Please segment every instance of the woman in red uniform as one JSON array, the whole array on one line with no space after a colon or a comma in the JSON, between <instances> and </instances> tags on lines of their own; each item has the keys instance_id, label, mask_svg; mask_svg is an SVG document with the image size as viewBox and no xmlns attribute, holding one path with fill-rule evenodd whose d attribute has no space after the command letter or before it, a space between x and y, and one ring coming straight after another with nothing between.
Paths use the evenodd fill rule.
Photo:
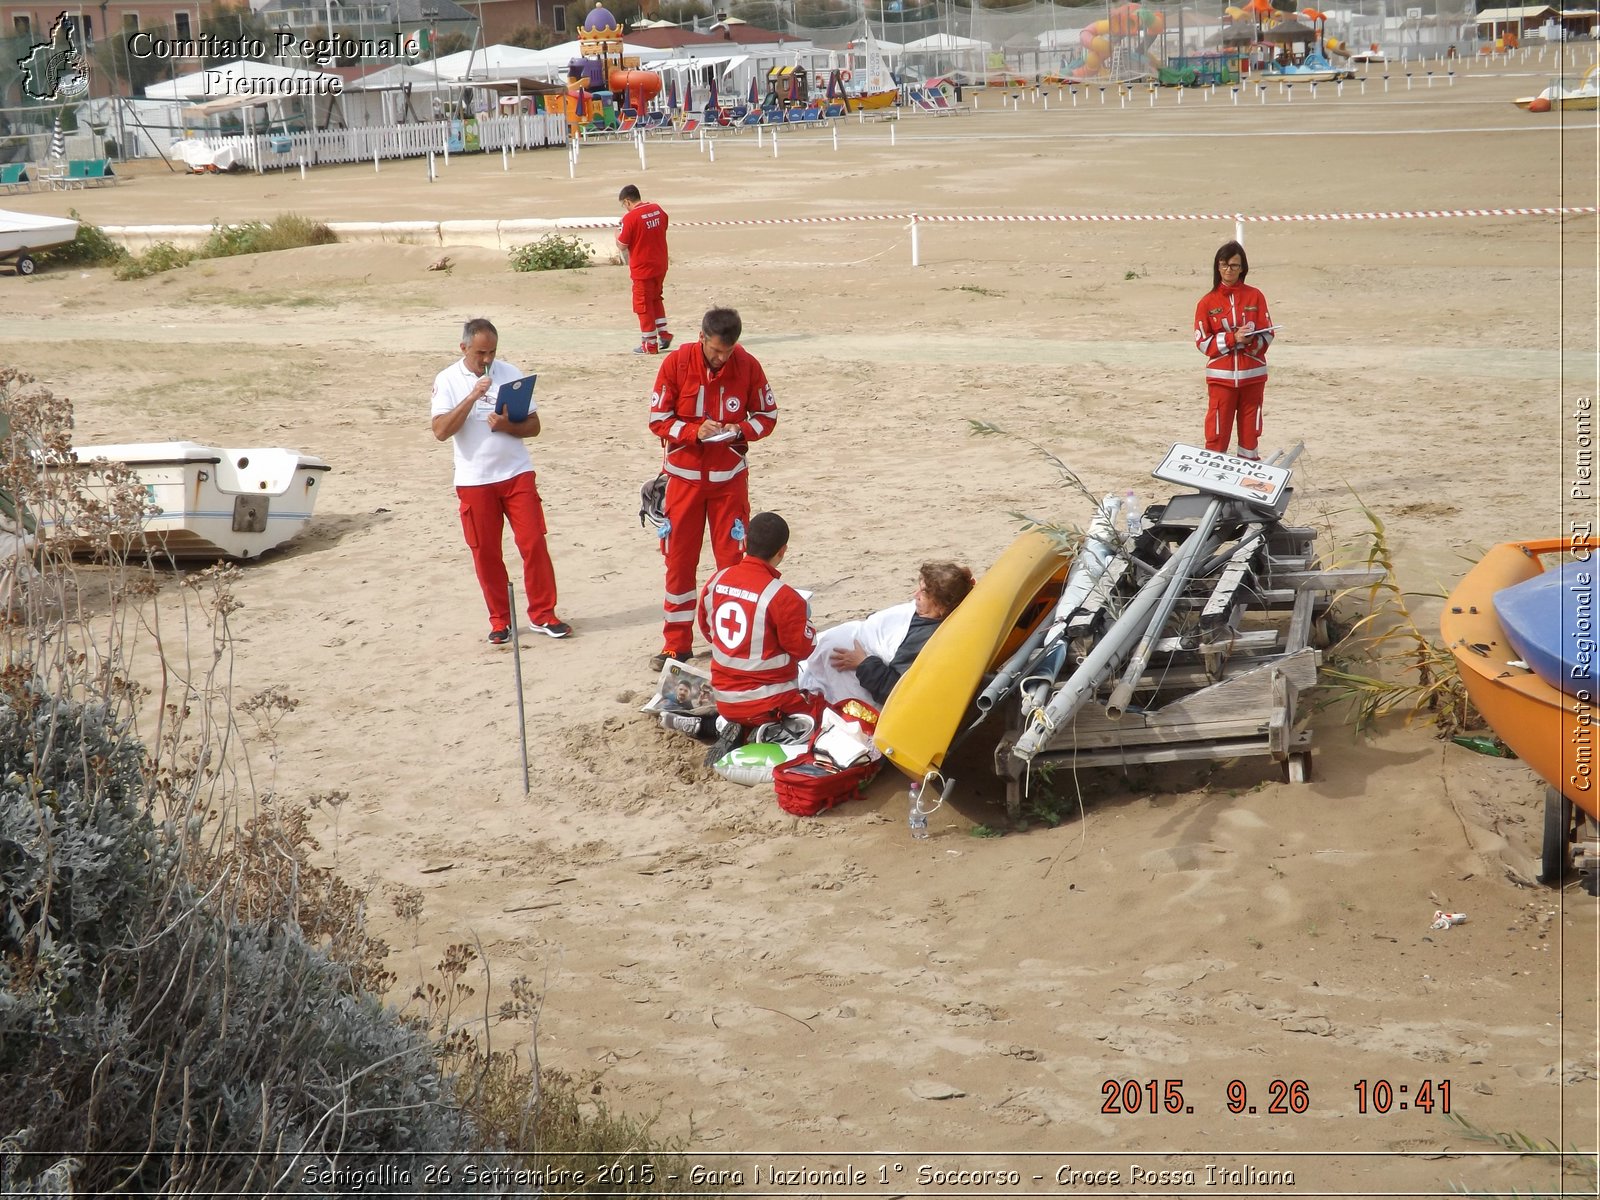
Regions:
<instances>
[{"instance_id":1,"label":"woman in red uniform","mask_svg":"<svg viewBox=\"0 0 1600 1200\"><path fill-rule=\"evenodd\" d=\"M1238 457L1259 461L1258 443L1261 430L1261 408L1268 371L1265 355L1273 340L1272 323L1264 294L1245 283L1249 268L1245 250L1238 241L1228 241L1214 255L1213 288L1198 302L1195 320L1196 347L1208 358L1206 374L1209 398L1205 429L1205 448L1226 453L1236 420L1238 429Z\"/></svg>"}]
</instances>

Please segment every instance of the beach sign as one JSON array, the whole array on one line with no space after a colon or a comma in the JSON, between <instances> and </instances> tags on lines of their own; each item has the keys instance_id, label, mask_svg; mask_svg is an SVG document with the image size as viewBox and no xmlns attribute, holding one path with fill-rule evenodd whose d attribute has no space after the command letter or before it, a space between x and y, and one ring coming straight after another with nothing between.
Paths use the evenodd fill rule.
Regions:
<instances>
[{"instance_id":1,"label":"beach sign","mask_svg":"<svg viewBox=\"0 0 1600 1200\"><path fill-rule=\"evenodd\" d=\"M1174 444L1161 463L1152 473L1153 477L1211 494L1267 507L1276 506L1292 474L1288 469L1190 445Z\"/></svg>"}]
</instances>

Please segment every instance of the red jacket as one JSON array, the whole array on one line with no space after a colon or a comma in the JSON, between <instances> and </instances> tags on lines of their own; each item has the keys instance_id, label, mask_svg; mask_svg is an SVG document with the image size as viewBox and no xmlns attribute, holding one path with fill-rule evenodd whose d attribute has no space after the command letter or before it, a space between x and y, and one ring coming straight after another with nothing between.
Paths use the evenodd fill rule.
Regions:
<instances>
[{"instance_id":1,"label":"red jacket","mask_svg":"<svg viewBox=\"0 0 1600 1200\"><path fill-rule=\"evenodd\" d=\"M1242 346L1230 332L1242 324L1250 323L1257 329L1264 329L1272 324L1265 297L1259 290L1244 283L1231 286L1221 285L1201 298L1196 308L1195 337L1197 348L1208 357L1206 379L1235 386L1267 377L1266 353L1275 336L1270 332L1243 339Z\"/></svg>"},{"instance_id":2,"label":"red jacket","mask_svg":"<svg viewBox=\"0 0 1600 1200\"><path fill-rule=\"evenodd\" d=\"M622 218L617 241L628 249L630 277L636 279L664 276L668 270L668 255L667 240L668 214L655 202L643 202L628 210Z\"/></svg>"},{"instance_id":3,"label":"red jacket","mask_svg":"<svg viewBox=\"0 0 1600 1200\"><path fill-rule=\"evenodd\" d=\"M746 556L738 563L713 574L700 595L698 623L712 650L711 674L719 714L732 721L750 725L805 706L797 682L799 669L816 645L804 598L793 588L783 582L777 570L763 560Z\"/></svg>"},{"instance_id":4,"label":"red jacket","mask_svg":"<svg viewBox=\"0 0 1600 1200\"><path fill-rule=\"evenodd\" d=\"M711 373L697 339L678 347L666 356L659 369L652 398L649 422L650 431L662 439L667 449L664 470L671 476L694 483L724 484L746 469L745 456L749 442L769 436L776 423L776 410L770 386L759 362L739 345L718 372ZM739 426L740 436L727 442L706 443L698 440L699 427L708 419Z\"/></svg>"}]
</instances>

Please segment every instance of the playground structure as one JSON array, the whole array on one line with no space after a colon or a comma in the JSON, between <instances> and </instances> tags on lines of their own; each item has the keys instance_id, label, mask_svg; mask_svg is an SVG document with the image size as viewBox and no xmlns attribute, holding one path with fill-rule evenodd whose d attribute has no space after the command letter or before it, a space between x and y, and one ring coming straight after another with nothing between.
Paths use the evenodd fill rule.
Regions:
<instances>
[{"instance_id":1,"label":"playground structure","mask_svg":"<svg viewBox=\"0 0 1600 1200\"><path fill-rule=\"evenodd\" d=\"M552 105L562 99L570 129L617 129L624 113L641 114L663 89L660 74L640 69L638 58L623 55L623 30L620 22L598 0L577 31L583 54L571 60L567 68L567 89L565 97L551 97Z\"/></svg>"},{"instance_id":2,"label":"playground structure","mask_svg":"<svg viewBox=\"0 0 1600 1200\"><path fill-rule=\"evenodd\" d=\"M1163 65L1155 49L1156 39L1167 29L1165 12L1128 2L1110 10L1107 16L1084 27L1080 34L1082 55L1062 72L1065 78L1079 83L1101 79L1120 79L1156 74Z\"/></svg>"}]
</instances>

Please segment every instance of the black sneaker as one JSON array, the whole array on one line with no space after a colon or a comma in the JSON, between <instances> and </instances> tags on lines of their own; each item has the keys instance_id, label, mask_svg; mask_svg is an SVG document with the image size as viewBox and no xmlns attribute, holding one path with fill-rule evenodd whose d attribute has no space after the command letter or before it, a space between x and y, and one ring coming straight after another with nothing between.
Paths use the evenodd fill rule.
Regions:
<instances>
[{"instance_id":1,"label":"black sneaker","mask_svg":"<svg viewBox=\"0 0 1600 1200\"><path fill-rule=\"evenodd\" d=\"M659 673L664 666L670 661L683 663L691 660L693 656L691 651L670 651L664 650L654 655L650 660L650 668L652 672Z\"/></svg>"},{"instance_id":2,"label":"black sneaker","mask_svg":"<svg viewBox=\"0 0 1600 1200\"><path fill-rule=\"evenodd\" d=\"M541 633L553 638L559 639L568 637L572 632L571 625L558 620L547 624L531 623L531 632Z\"/></svg>"},{"instance_id":3,"label":"black sneaker","mask_svg":"<svg viewBox=\"0 0 1600 1200\"><path fill-rule=\"evenodd\" d=\"M487 639L490 644L497 645L502 645L508 643L511 638L511 632L509 628L499 628L491 630Z\"/></svg>"},{"instance_id":4,"label":"black sneaker","mask_svg":"<svg viewBox=\"0 0 1600 1200\"><path fill-rule=\"evenodd\" d=\"M674 339L674 335L669 332L662 331L658 336L658 341L661 352L667 351L673 343Z\"/></svg>"},{"instance_id":5,"label":"black sneaker","mask_svg":"<svg viewBox=\"0 0 1600 1200\"><path fill-rule=\"evenodd\" d=\"M746 732L743 726L729 721L724 727L717 740L708 752L704 760L705 766L711 766L726 754L744 743L746 736Z\"/></svg>"}]
</instances>

